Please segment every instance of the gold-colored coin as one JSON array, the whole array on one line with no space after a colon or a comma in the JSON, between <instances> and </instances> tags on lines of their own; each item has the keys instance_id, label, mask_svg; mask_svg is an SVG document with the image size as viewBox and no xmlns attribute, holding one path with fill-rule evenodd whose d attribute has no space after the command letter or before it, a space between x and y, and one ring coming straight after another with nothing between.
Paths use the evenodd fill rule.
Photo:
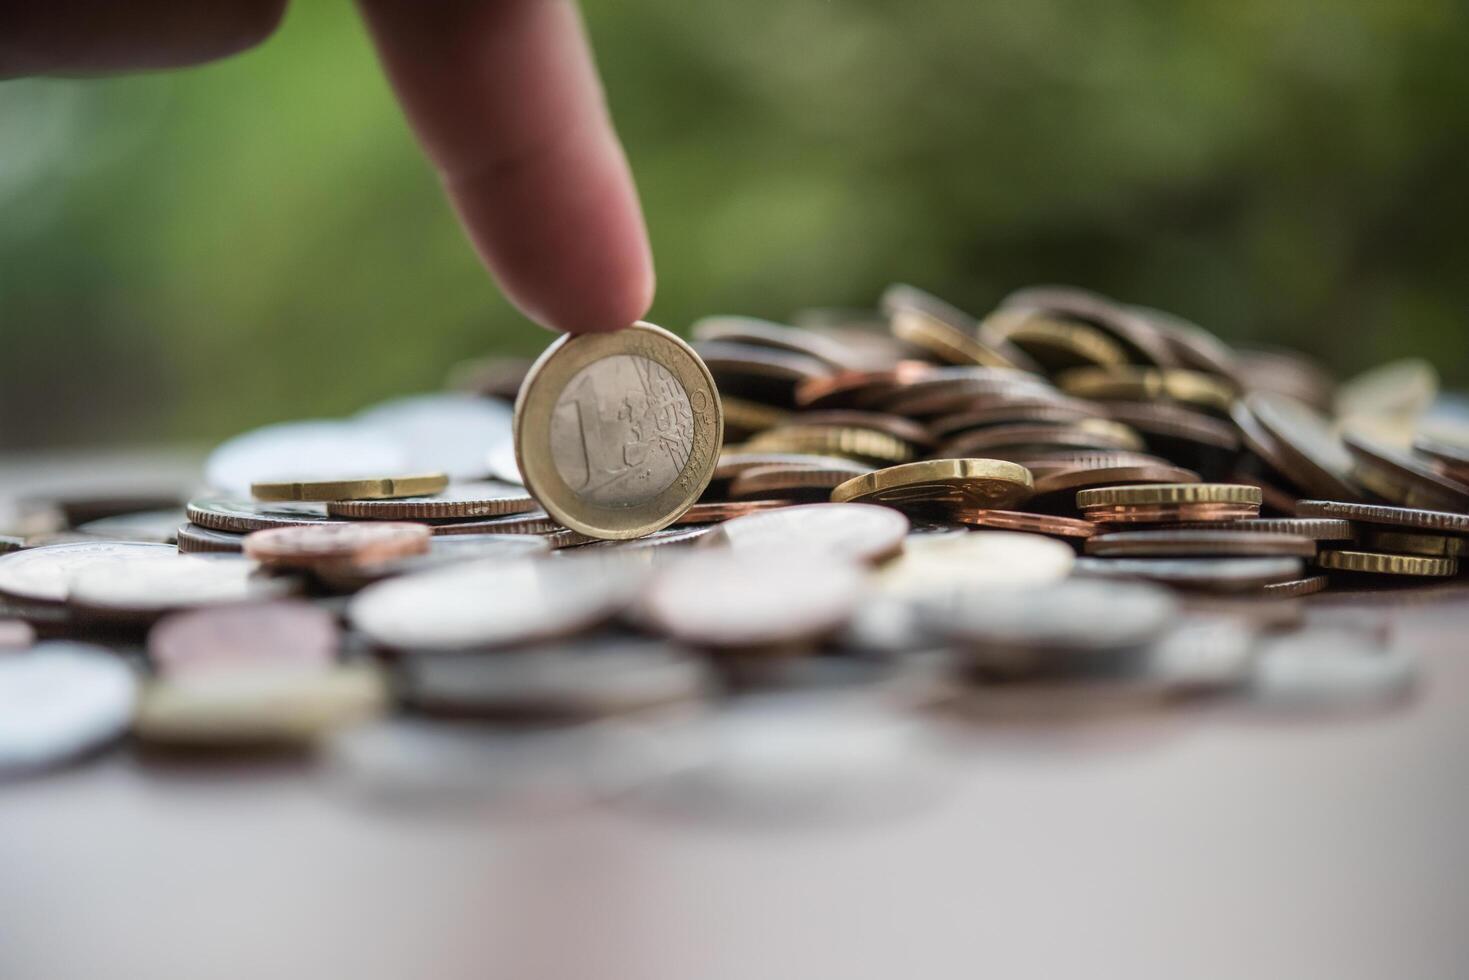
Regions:
<instances>
[{"instance_id":1,"label":"gold-colored coin","mask_svg":"<svg viewBox=\"0 0 1469 980\"><path fill-rule=\"evenodd\" d=\"M1078 366L1118 367L1128 363L1129 358L1125 349L1105 333L1089 324L1046 316L1035 310L1002 308L989 315L979 326L980 339L1000 338L1015 344L1046 367L1053 370Z\"/></svg>"},{"instance_id":2,"label":"gold-colored coin","mask_svg":"<svg viewBox=\"0 0 1469 980\"><path fill-rule=\"evenodd\" d=\"M753 436L743 444L743 450L752 453L784 453L832 455L888 464L904 463L913 459L914 451L911 444L890 434L869 429L845 426L792 424L770 429Z\"/></svg>"},{"instance_id":3,"label":"gold-colored coin","mask_svg":"<svg viewBox=\"0 0 1469 980\"><path fill-rule=\"evenodd\" d=\"M989 509L1006 509L1022 502L1033 494L1033 480L1030 471L1021 465L1002 460L970 458L922 461L891 467L854 477L834 488L831 497L832 502L860 501L901 507L909 504L944 503Z\"/></svg>"},{"instance_id":4,"label":"gold-colored coin","mask_svg":"<svg viewBox=\"0 0 1469 980\"><path fill-rule=\"evenodd\" d=\"M1457 559L1446 557L1432 557L1345 550L1332 550L1319 553L1315 563L1324 568L1341 571L1388 575L1442 577L1455 575L1457 568Z\"/></svg>"},{"instance_id":5,"label":"gold-colored coin","mask_svg":"<svg viewBox=\"0 0 1469 980\"><path fill-rule=\"evenodd\" d=\"M367 478L363 479L256 483L251 484L251 493L255 499L265 501L329 501L389 499L437 494L448 486L448 476L443 473L420 474Z\"/></svg>"},{"instance_id":6,"label":"gold-colored coin","mask_svg":"<svg viewBox=\"0 0 1469 980\"><path fill-rule=\"evenodd\" d=\"M1221 414L1228 413L1236 395L1235 387L1225 379L1205 373L1183 369L1164 369L1128 366L1124 367L1080 367L1065 371L1057 379L1058 386L1069 395L1104 400L1139 400L1166 399L1193 405Z\"/></svg>"},{"instance_id":7,"label":"gold-colored coin","mask_svg":"<svg viewBox=\"0 0 1469 980\"><path fill-rule=\"evenodd\" d=\"M514 405L515 455L528 489L550 515L576 532L603 539L624 539L642 536L670 525L697 499L711 480L723 436L723 418L718 394L710 372L694 350L672 333L641 321L620 331L561 337L533 365Z\"/></svg>"},{"instance_id":8,"label":"gold-colored coin","mask_svg":"<svg viewBox=\"0 0 1469 980\"><path fill-rule=\"evenodd\" d=\"M1364 528L1360 531L1362 543L1368 547L1385 552L1428 556L1457 558L1469 552L1469 539L1451 536Z\"/></svg>"},{"instance_id":9,"label":"gold-colored coin","mask_svg":"<svg viewBox=\"0 0 1469 980\"><path fill-rule=\"evenodd\" d=\"M1189 483L1169 484L1141 484L1094 488L1078 491L1076 504L1079 509L1108 506L1127 505L1194 504L1200 503L1223 504L1253 504L1258 506L1262 501L1261 488L1241 484Z\"/></svg>"}]
</instances>

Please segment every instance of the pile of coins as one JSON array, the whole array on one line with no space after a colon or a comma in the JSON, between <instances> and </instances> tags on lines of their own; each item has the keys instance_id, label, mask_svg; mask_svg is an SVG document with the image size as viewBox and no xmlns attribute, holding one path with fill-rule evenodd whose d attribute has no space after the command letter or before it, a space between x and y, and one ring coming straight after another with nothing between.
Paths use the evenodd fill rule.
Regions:
<instances>
[{"instance_id":1,"label":"pile of coins","mask_svg":"<svg viewBox=\"0 0 1469 980\"><path fill-rule=\"evenodd\" d=\"M762 739L782 723L751 707L799 693L801 719L827 718L849 756L856 705L873 731L913 733L872 718L1056 721L1225 698L1238 705L1365 709L1397 703L1413 689L1414 657L1394 640L1386 618L1337 624L1330 593L1418 600L1458 594L1452 581L1469 534L1469 442L1434 408L1436 381L1427 364L1402 361L1338 387L1316 364L1286 351L1235 351L1193 323L1068 287L1025 288L980 321L911 286L892 286L876 311L807 310L788 325L725 315L693 324L691 345L654 326L558 340L535 364L483 363L456 373L464 390L391 402L350 419L273 425L222 444L206 463L207 489L172 511L159 502L27 502L0 555L0 703L0 771L44 768L129 735L142 747L189 750L315 748L404 786L483 783L549 755L562 766L586 726L675 718L681 745L701 744L699 792L707 794L737 757L728 739ZM833 746L805 728L791 742L817 754Z\"/></svg>"}]
</instances>

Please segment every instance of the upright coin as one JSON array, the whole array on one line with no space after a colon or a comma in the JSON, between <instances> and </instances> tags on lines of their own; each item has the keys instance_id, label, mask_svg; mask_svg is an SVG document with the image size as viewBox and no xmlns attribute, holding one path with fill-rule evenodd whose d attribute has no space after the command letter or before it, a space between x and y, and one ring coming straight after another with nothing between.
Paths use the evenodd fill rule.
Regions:
<instances>
[{"instance_id":1,"label":"upright coin","mask_svg":"<svg viewBox=\"0 0 1469 980\"><path fill-rule=\"evenodd\" d=\"M515 405L516 455L528 489L549 513L571 529L594 537L616 539L636 537L668 526L700 496L712 477L723 435L722 415L713 377L695 352L676 336L651 324L639 323L620 331L564 337L552 344L531 369Z\"/></svg>"},{"instance_id":2,"label":"upright coin","mask_svg":"<svg viewBox=\"0 0 1469 980\"><path fill-rule=\"evenodd\" d=\"M136 700L138 683L135 673L124 661L102 648L78 643L52 642L0 660L0 773L26 772L68 760L114 740L126 731Z\"/></svg>"}]
</instances>

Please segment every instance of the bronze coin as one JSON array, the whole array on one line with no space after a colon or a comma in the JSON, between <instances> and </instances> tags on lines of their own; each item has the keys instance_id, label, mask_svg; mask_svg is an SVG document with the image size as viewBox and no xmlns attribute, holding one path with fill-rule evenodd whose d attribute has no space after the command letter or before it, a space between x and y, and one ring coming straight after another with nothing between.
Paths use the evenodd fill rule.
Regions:
<instances>
[{"instance_id":1,"label":"bronze coin","mask_svg":"<svg viewBox=\"0 0 1469 980\"><path fill-rule=\"evenodd\" d=\"M430 529L422 524L385 522L375 522L266 529L249 534L244 543L244 554L266 566L308 568L329 562L371 562L424 553L429 547Z\"/></svg>"},{"instance_id":2,"label":"bronze coin","mask_svg":"<svg viewBox=\"0 0 1469 980\"><path fill-rule=\"evenodd\" d=\"M1106 333L1086 323L1073 319L1050 316L1031 309L1001 308L990 314L979 326L979 339L991 344L1007 341L1025 352L1050 373L1078 366L1120 366L1128 363L1130 356L1127 350Z\"/></svg>"},{"instance_id":3,"label":"bronze coin","mask_svg":"<svg viewBox=\"0 0 1469 980\"><path fill-rule=\"evenodd\" d=\"M500 516L537 510L536 501L528 495L523 487L495 481L453 483L442 492L428 496L392 499L331 501L326 504L329 516L355 519L389 520L450 519Z\"/></svg>"},{"instance_id":4,"label":"bronze coin","mask_svg":"<svg viewBox=\"0 0 1469 980\"><path fill-rule=\"evenodd\" d=\"M1177 359L1180 366L1224 377L1239 387L1244 388L1244 380L1235 351L1209 331L1173 313L1142 306L1132 305L1126 309L1147 321L1154 331L1161 334L1166 344Z\"/></svg>"},{"instance_id":5,"label":"bronze coin","mask_svg":"<svg viewBox=\"0 0 1469 980\"><path fill-rule=\"evenodd\" d=\"M1240 520L1258 516L1258 505L1229 503L1131 505L1126 504L1092 507L1083 510L1083 516L1088 520L1100 523L1133 524L1174 524Z\"/></svg>"},{"instance_id":6,"label":"bronze coin","mask_svg":"<svg viewBox=\"0 0 1469 980\"><path fill-rule=\"evenodd\" d=\"M790 507L792 502L788 500L746 500L742 501L715 501L695 503L682 515L673 522L673 526L717 523L761 512L774 511Z\"/></svg>"},{"instance_id":7,"label":"bronze coin","mask_svg":"<svg viewBox=\"0 0 1469 980\"><path fill-rule=\"evenodd\" d=\"M1252 591L1269 584L1299 578L1303 569L1302 559L1293 557L1161 558L1115 558L1083 557L1076 560L1075 574L1091 577L1142 579L1181 588L1225 592Z\"/></svg>"},{"instance_id":8,"label":"bronze coin","mask_svg":"<svg viewBox=\"0 0 1469 980\"><path fill-rule=\"evenodd\" d=\"M1444 475L1428 463L1360 434L1347 433L1342 439L1356 461L1352 473L1357 481L1390 502L1401 506L1456 511L1469 511L1469 486Z\"/></svg>"},{"instance_id":9,"label":"bronze coin","mask_svg":"<svg viewBox=\"0 0 1469 980\"><path fill-rule=\"evenodd\" d=\"M977 401L992 397L1043 397L1052 394L1062 398L1055 388L1037 376L1014 370L981 367L955 368L933 368L929 373L874 402L873 406L891 413L907 417L935 416L965 411Z\"/></svg>"},{"instance_id":10,"label":"bronze coin","mask_svg":"<svg viewBox=\"0 0 1469 980\"><path fill-rule=\"evenodd\" d=\"M1277 598L1294 598L1314 594L1322 591L1329 585L1329 578L1324 575L1316 575L1303 578L1267 584L1261 587L1260 592L1265 595Z\"/></svg>"},{"instance_id":11,"label":"bronze coin","mask_svg":"<svg viewBox=\"0 0 1469 980\"><path fill-rule=\"evenodd\" d=\"M1469 535L1469 514L1328 500L1302 500L1298 506L1298 515L1304 517L1327 517L1374 524L1443 533Z\"/></svg>"},{"instance_id":12,"label":"bronze coin","mask_svg":"<svg viewBox=\"0 0 1469 980\"><path fill-rule=\"evenodd\" d=\"M1097 532L1096 526L1090 522L1068 517L1000 510L959 508L949 513L953 519L968 525L1023 532L1035 533L1065 538L1087 539Z\"/></svg>"},{"instance_id":13,"label":"bronze coin","mask_svg":"<svg viewBox=\"0 0 1469 980\"><path fill-rule=\"evenodd\" d=\"M1120 467L1143 467L1148 466L1169 467L1174 465L1168 460L1150 454L1115 450L1088 451L1066 450L1046 450L1037 452L1015 453L1013 461L1027 466L1037 477L1051 473L1066 470Z\"/></svg>"},{"instance_id":14,"label":"bronze coin","mask_svg":"<svg viewBox=\"0 0 1469 980\"><path fill-rule=\"evenodd\" d=\"M1093 407L1079 407L1031 398L1018 398L1008 403L979 410L970 410L940 417L929 423L929 431L935 440L950 439L972 430L1008 424L1025 424L1064 425L1103 416Z\"/></svg>"},{"instance_id":15,"label":"bronze coin","mask_svg":"<svg viewBox=\"0 0 1469 980\"><path fill-rule=\"evenodd\" d=\"M1068 369L1057 378L1057 386L1070 395L1104 401L1120 400L1127 401L1167 400L1192 406L1223 416L1227 415L1236 394L1234 386L1224 378L1185 369L1130 367L1102 368L1087 367Z\"/></svg>"},{"instance_id":16,"label":"bronze coin","mask_svg":"<svg viewBox=\"0 0 1469 980\"><path fill-rule=\"evenodd\" d=\"M880 305L889 318L889 326L894 336L945 363L1010 368L1034 372L1040 368L1027 354L1000 336L987 342L979 338L978 323L974 318L932 295L911 286L896 284L884 291Z\"/></svg>"},{"instance_id":17,"label":"bronze coin","mask_svg":"<svg viewBox=\"0 0 1469 980\"><path fill-rule=\"evenodd\" d=\"M1460 482L1469 482L1469 448L1420 436L1414 442L1412 447L1415 452L1429 458L1442 474Z\"/></svg>"},{"instance_id":18,"label":"bronze coin","mask_svg":"<svg viewBox=\"0 0 1469 980\"><path fill-rule=\"evenodd\" d=\"M748 316L717 315L702 317L690 327L690 338L699 343L719 341L767 347L806 356L825 363L834 370L850 370L858 367L857 361L844 346L814 331L798 329L770 321Z\"/></svg>"},{"instance_id":19,"label":"bronze coin","mask_svg":"<svg viewBox=\"0 0 1469 980\"><path fill-rule=\"evenodd\" d=\"M180 526L176 534L178 551L182 554L215 553L237 554L243 552L243 543L245 535L214 530L192 523L187 523Z\"/></svg>"},{"instance_id":20,"label":"bronze coin","mask_svg":"<svg viewBox=\"0 0 1469 980\"><path fill-rule=\"evenodd\" d=\"M925 427L904 417L885 413L850 410L818 410L804 412L795 418L800 424L868 429L886 434L919 447L925 447L932 444L930 433Z\"/></svg>"},{"instance_id":21,"label":"bronze coin","mask_svg":"<svg viewBox=\"0 0 1469 980\"><path fill-rule=\"evenodd\" d=\"M1339 519L1291 517L1287 518L1253 518L1204 524L1179 526L1178 530L1205 528L1223 531L1246 531L1297 536L1317 541L1352 540L1357 534L1349 521Z\"/></svg>"},{"instance_id":22,"label":"bronze coin","mask_svg":"<svg viewBox=\"0 0 1469 980\"><path fill-rule=\"evenodd\" d=\"M1429 534L1369 528L1364 528L1361 534L1362 544L1368 549L1382 552L1459 558L1469 553L1469 538L1445 535Z\"/></svg>"},{"instance_id":23,"label":"bronze coin","mask_svg":"<svg viewBox=\"0 0 1469 980\"><path fill-rule=\"evenodd\" d=\"M324 667L335 661L340 639L335 617L327 611L302 601L285 601L224 606L172 614L154 625L148 636L148 654L155 667L167 677L202 670L264 666L279 667Z\"/></svg>"},{"instance_id":24,"label":"bronze coin","mask_svg":"<svg viewBox=\"0 0 1469 980\"><path fill-rule=\"evenodd\" d=\"M906 441L872 429L829 425L808 425L794 422L766 430L752 437L743 445L748 452L803 453L839 456L879 464L894 464L911 461L915 455L914 447Z\"/></svg>"},{"instance_id":25,"label":"bronze coin","mask_svg":"<svg viewBox=\"0 0 1469 980\"><path fill-rule=\"evenodd\" d=\"M1277 439L1251 413L1244 399L1237 399L1231 407L1230 416L1239 433L1240 439L1246 449L1262 462L1276 475L1288 479L1292 470L1291 457L1287 456Z\"/></svg>"},{"instance_id":26,"label":"bronze coin","mask_svg":"<svg viewBox=\"0 0 1469 980\"><path fill-rule=\"evenodd\" d=\"M919 361L900 361L892 369L846 371L825 377L805 379L795 388L794 399L796 406L805 409L819 409L849 406L858 394L871 396L870 401L881 395L890 395L936 370L933 365Z\"/></svg>"},{"instance_id":27,"label":"bronze coin","mask_svg":"<svg viewBox=\"0 0 1469 980\"><path fill-rule=\"evenodd\" d=\"M701 543L710 546L725 546L737 551L777 555L785 551L814 551L865 562L878 562L900 552L910 525L908 519L894 509L870 504L842 503L822 503L802 505L737 518L719 526L717 532Z\"/></svg>"},{"instance_id":28,"label":"bronze coin","mask_svg":"<svg viewBox=\"0 0 1469 980\"><path fill-rule=\"evenodd\" d=\"M1282 534L1245 531L1201 529L1169 529L1156 530L1116 531L1096 535L1085 542L1085 553L1099 556L1146 557L1196 556L1201 557L1252 556L1264 557L1277 556L1311 557L1316 554L1316 543L1308 538Z\"/></svg>"},{"instance_id":29,"label":"bronze coin","mask_svg":"<svg viewBox=\"0 0 1469 980\"><path fill-rule=\"evenodd\" d=\"M792 415L788 410L725 395L720 401L724 420L724 440L726 445L740 438L786 423Z\"/></svg>"},{"instance_id":30,"label":"bronze coin","mask_svg":"<svg viewBox=\"0 0 1469 980\"><path fill-rule=\"evenodd\" d=\"M1282 472L1294 483L1310 493L1329 498L1354 499L1359 496L1351 476L1354 462L1351 454L1323 416L1306 404L1287 397L1256 391L1243 398L1246 408L1275 441L1280 461L1287 465Z\"/></svg>"},{"instance_id":31,"label":"bronze coin","mask_svg":"<svg viewBox=\"0 0 1469 980\"><path fill-rule=\"evenodd\" d=\"M1200 482L1198 473L1179 467L1151 464L1136 466L1088 467L1056 470L1036 475L1035 492L1037 496L1103 486L1151 483L1171 484Z\"/></svg>"},{"instance_id":32,"label":"bronze coin","mask_svg":"<svg viewBox=\"0 0 1469 980\"><path fill-rule=\"evenodd\" d=\"M1212 416L1169 402L1142 402L1115 401L1106 403L1107 414L1115 421L1125 424L1147 437L1179 440L1214 449L1233 452L1239 448L1240 438L1235 427Z\"/></svg>"},{"instance_id":33,"label":"bronze coin","mask_svg":"<svg viewBox=\"0 0 1469 980\"><path fill-rule=\"evenodd\" d=\"M1037 286L1020 289L1006 296L1000 303L1001 308L1031 308L1080 320L1099 328L1124 345L1134 363L1171 367L1177 364L1172 348L1148 318L1102 295L1074 287L1062 286Z\"/></svg>"},{"instance_id":34,"label":"bronze coin","mask_svg":"<svg viewBox=\"0 0 1469 980\"><path fill-rule=\"evenodd\" d=\"M867 472L871 469L861 464L853 463L843 467L820 468L801 466L766 466L749 468L730 482L729 495L737 499L770 497L784 499L809 498L813 500L827 500L834 487L853 477Z\"/></svg>"},{"instance_id":35,"label":"bronze coin","mask_svg":"<svg viewBox=\"0 0 1469 980\"><path fill-rule=\"evenodd\" d=\"M940 454L947 457L994 456L1007 450L1039 447L1090 450L1119 450L1142 451L1144 446L1137 434L1127 427L1104 419L1086 419L1075 423L1060 425L1032 424L1014 424L998 425L967 431L940 446Z\"/></svg>"},{"instance_id":36,"label":"bronze coin","mask_svg":"<svg viewBox=\"0 0 1469 980\"><path fill-rule=\"evenodd\" d=\"M805 355L758 345L722 341L699 342L692 346L715 381L721 395L745 399L782 408L794 406L794 393L799 382L828 377L833 371L826 363Z\"/></svg>"},{"instance_id":37,"label":"bronze coin","mask_svg":"<svg viewBox=\"0 0 1469 980\"><path fill-rule=\"evenodd\" d=\"M1441 577L1454 575L1457 571L1457 560L1449 557L1431 557L1350 550L1322 551L1316 558L1317 565L1331 570L1383 575Z\"/></svg>"}]
</instances>

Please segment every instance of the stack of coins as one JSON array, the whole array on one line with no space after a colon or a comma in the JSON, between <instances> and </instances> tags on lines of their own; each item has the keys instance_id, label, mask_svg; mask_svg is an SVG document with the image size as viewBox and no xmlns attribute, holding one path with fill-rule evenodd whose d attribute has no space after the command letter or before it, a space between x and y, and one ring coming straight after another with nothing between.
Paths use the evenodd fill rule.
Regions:
<instances>
[{"instance_id":1,"label":"stack of coins","mask_svg":"<svg viewBox=\"0 0 1469 980\"><path fill-rule=\"evenodd\" d=\"M853 696L881 711L956 706L968 717L1046 719L1174 706L1201 693L1296 710L1398 703L1412 688L1413 660L1382 621L1322 634L1334 591L1404 600L1463 594L1422 582L1452 576L1469 544L1469 443L1442 420L1419 426L1434 395L1431 370L1414 361L1338 386L1315 363L1291 353L1235 351L1204 330L1172 316L1063 286L1019 290L981 319L911 286L890 287L876 312L806 310L789 325L722 315L692 325L692 345L653 325L556 341L535 364L482 362L457 373L460 392L402 399L339 421L274 425L223 444L205 466L209 488L172 513L156 498L120 510L29 500L0 543L0 700L52 697L53 722L35 712L0 728L0 770L45 768L132 731L139 746L340 748L354 767L399 781L427 772L485 778L485 760L523 751L564 765L563 728L697 706L749 715L744 698L795 694L832 700L800 717L843 719ZM515 740L484 741L497 721L514 722ZM446 717L492 727L434 729Z\"/></svg>"}]
</instances>

